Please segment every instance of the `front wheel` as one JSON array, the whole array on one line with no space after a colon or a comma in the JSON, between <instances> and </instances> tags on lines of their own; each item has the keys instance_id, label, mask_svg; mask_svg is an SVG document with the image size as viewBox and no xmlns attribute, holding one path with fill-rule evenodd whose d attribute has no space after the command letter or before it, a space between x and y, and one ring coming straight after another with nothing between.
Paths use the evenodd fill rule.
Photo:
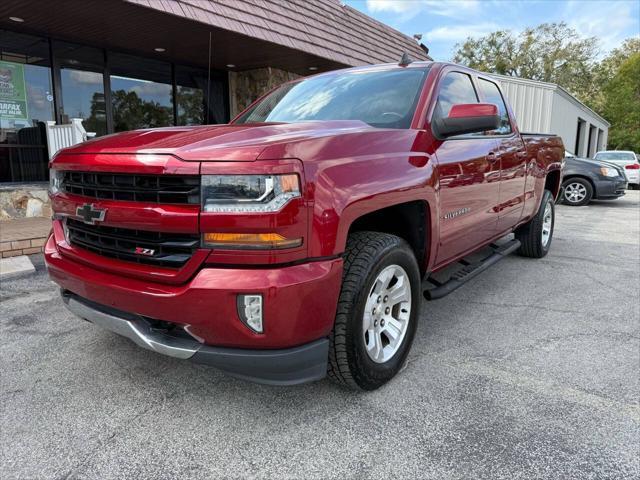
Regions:
<instances>
[{"instance_id":1,"label":"front wheel","mask_svg":"<svg viewBox=\"0 0 640 480\"><path fill-rule=\"evenodd\" d=\"M419 269L414 254L406 242L397 236L375 232L357 232L349 236L346 248L342 287L339 299L335 324L330 339L328 375L336 381L355 389L374 390L393 378L403 366L411 346L416 329L421 297Z\"/></svg>"},{"instance_id":2,"label":"front wheel","mask_svg":"<svg viewBox=\"0 0 640 480\"><path fill-rule=\"evenodd\" d=\"M541 258L547 255L552 241L555 222L555 209L553 196L550 191L545 189L539 210L536 214L529 222L518 228L515 232L515 237L522 243L517 253L522 256L534 258Z\"/></svg>"},{"instance_id":3,"label":"front wheel","mask_svg":"<svg viewBox=\"0 0 640 480\"><path fill-rule=\"evenodd\" d=\"M590 202L593 196L593 188L590 182L581 178L572 178L565 181L562 186L562 195L563 203L570 206L583 206Z\"/></svg>"}]
</instances>

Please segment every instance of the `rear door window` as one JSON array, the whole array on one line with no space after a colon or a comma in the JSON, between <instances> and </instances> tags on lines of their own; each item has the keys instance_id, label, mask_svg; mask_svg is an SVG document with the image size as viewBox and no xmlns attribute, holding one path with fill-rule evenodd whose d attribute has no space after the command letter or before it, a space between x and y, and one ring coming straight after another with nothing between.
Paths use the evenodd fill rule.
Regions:
<instances>
[{"instance_id":1,"label":"rear door window","mask_svg":"<svg viewBox=\"0 0 640 480\"><path fill-rule=\"evenodd\" d=\"M498 108L500 119L500 126L495 130L484 132L488 135L503 135L510 134L512 131L507 108L504 100L497 85L490 81L480 78L478 80L479 89L485 103L495 104Z\"/></svg>"}]
</instances>

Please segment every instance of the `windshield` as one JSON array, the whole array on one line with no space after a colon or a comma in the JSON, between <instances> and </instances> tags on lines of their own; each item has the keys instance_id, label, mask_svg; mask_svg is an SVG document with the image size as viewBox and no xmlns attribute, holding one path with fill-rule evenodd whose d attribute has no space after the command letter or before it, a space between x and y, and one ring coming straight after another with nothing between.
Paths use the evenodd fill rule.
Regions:
<instances>
[{"instance_id":1,"label":"windshield","mask_svg":"<svg viewBox=\"0 0 640 480\"><path fill-rule=\"evenodd\" d=\"M429 68L402 69L367 71L348 71L322 75L283 85L264 98L234 122L235 124L270 122L298 122L320 120L360 120L374 127L406 129L410 126L424 79Z\"/></svg>"},{"instance_id":2,"label":"windshield","mask_svg":"<svg viewBox=\"0 0 640 480\"><path fill-rule=\"evenodd\" d=\"M635 153L629 152L600 152L596 154L595 159L607 161L616 160L636 161Z\"/></svg>"}]
</instances>

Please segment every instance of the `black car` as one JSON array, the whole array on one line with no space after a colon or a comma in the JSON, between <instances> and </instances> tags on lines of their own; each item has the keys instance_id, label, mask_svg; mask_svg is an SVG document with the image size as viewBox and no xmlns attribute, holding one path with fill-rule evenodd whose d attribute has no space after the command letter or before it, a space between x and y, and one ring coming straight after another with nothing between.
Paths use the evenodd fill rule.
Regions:
<instances>
[{"instance_id":1,"label":"black car","mask_svg":"<svg viewBox=\"0 0 640 480\"><path fill-rule=\"evenodd\" d=\"M574 206L580 206L585 205L593 199L615 199L624 195L627 187L627 179L623 169L615 164L583 158L567 156L565 162L562 190L559 200L564 204Z\"/></svg>"}]
</instances>

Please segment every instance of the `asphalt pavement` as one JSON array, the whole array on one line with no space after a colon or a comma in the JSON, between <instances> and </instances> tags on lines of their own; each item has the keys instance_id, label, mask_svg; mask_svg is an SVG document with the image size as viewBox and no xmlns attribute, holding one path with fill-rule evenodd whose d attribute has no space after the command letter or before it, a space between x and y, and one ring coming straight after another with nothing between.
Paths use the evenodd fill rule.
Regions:
<instances>
[{"instance_id":1,"label":"asphalt pavement","mask_svg":"<svg viewBox=\"0 0 640 480\"><path fill-rule=\"evenodd\" d=\"M613 202L596 202L586 207L559 206L552 252L541 261L510 256L444 299L423 304L420 324L408 365L394 381L372 393L354 393L325 380L310 385L282 388L256 385L228 377L211 368L164 357L136 347L133 343L76 318L63 308L56 286L48 280L40 259L36 258L37 274L3 282L0 289L0 477L4 479L119 478L319 478L532 479L537 478L616 479L640 477L640 275L640 191Z\"/></svg>"}]
</instances>

